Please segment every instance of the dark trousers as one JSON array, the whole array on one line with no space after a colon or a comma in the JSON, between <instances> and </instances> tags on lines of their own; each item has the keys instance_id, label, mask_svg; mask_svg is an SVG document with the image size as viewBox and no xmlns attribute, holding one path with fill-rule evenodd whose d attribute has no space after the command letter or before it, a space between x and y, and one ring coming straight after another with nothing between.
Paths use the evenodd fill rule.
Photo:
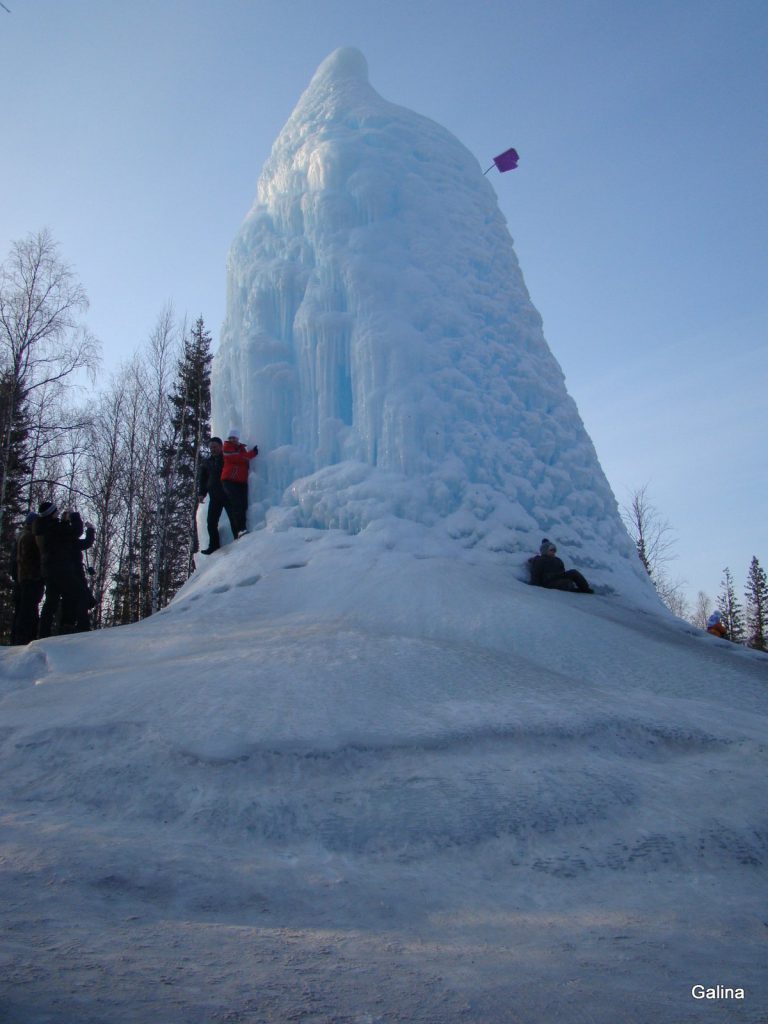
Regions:
<instances>
[{"instance_id":1,"label":"dark trousers","mask_svg":"<svg viewBox=\"0 0 768 1024\"><path fill-rule=\"evenodd\" d=\"M207 514L207 527L209 539L209 550L217 550L220 546L220 539L218 526L222 511L226 511L234 537L237 533L234 515L226 495L223 490L220 492L210 493Z\"/></svg>"},{"instance_id":2,"label":"dark trousers","mask_svg":"<svg viewBox=\"0 0 768 1024\"><path fill-rule=\"evenodd\" d=\"M16 584L15 593L16 601L11 643L17 645L26 645L37 638L39 625L39 605L43 595L44 586L42 580L25 580Z\"/></svg>"},{"instance_id":3,"label":"dark trousers","mask_svg":"<svg viewBox=\"0 0 768 1024\"><path fill-rule=\"evenodd\" d=\"M67 611L71 617L71 621L62 621L62 632L82 632L91 630L90 609L95 605L88 582L84 575L77 579L72 595L72 601Z\"/></svg>"},{"instance_id":4,"label":"dark trousers","mask_svg":"<svg viewBox=\"0 0 768 1024\"><path fill-rule=\"evenodd\" d=\"M546 581L544 586L550 589L575 590L584 593L590 592L590 587L584 576L576 570L572 569Z\"/></svg>"},{"instance_id":5,"label":"dark trousers","mask_svg":"<svg viewBox=\"0 0 768 1024\"><path fill-rule=\"evenodd\" d=\"M225 500L228 504L228 513L235 538L241 531L246 529L246 521L248 501L248 484L226 480L222 480L222 486L224 490Z\"/></svg>"},{"instance_id":6,"label":"dark trousers","mask_svg":"<svg viewBox=\"0 0 768 1024\"><path fill-rule=\"evenodd\" d=\"M38 637L43 638L51 636L54 631L59 632L63 631L70 632L75 618L75 605L76 597L74 581L67 571L50 574L45 580L45 598L40 614Z\"/></svg>"}]
</instances>

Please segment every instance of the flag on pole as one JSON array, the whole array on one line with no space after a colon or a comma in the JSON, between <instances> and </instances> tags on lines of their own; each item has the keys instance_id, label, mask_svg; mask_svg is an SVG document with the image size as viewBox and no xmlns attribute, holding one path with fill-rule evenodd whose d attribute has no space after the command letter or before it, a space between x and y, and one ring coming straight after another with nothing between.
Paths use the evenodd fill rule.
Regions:
<instances>
[{"instance_id":1,"label":"flag on pole","mask_svg":"<svg viewBox=\"0 0 768 1024\"><path fill-rule=\"evenodd\" d=\"M517 168L519 160L519 155L514 148L510 148L499 155L493 158L493 164L483 173L486 174L495 165L501 173Z\"/></svg>"}]
</instances>

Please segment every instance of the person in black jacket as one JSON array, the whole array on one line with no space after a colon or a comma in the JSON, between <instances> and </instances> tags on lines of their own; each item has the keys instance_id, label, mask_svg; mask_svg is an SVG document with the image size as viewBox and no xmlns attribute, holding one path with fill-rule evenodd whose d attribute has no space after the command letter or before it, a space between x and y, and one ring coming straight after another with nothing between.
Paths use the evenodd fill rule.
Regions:
<instances>
[{"instance_id":1,"label":"person in black jacket","mask_svg":"<svg viewBox=\"0 0 768 1024\"><path fill-rule=\"evenodd\" d=\"M221 438L213 436L210 440L209 445L210 455L201 461L198 476L198 495L200 504L208 497L207 524L209 539L208 547L200 552L208 556L220 548L220 541L218 525L222 511L226 510L234 538L236 534L236 521L221 481L221 475L223 467L223 446Z\"/></svg>"},{"instance_id":2,"label":"person in black jacket","mask_svg":"<svg viewBox=\"0 0 768 1024\"><path fill-rule=\"evenodd\" d=\"M83 562L83 553L92 547L95 539L95 529L91 523L84 523L78 511L67 511L62 516L62 522L70 525L72 533L69 551L74 585L72 605L67 609L72 621L64 621L62 632L82 632L91 630L89 613L95 602L87 579ZM85 537L81 536L85 528Z\"/></svg>"},{"instance_id":3,"label":"person in black jacket","mask_svg":"<svg viewBox=\"0 0 768 1024\"><path fill-rule=\"evenodd\" d=\"M41 574L45 584L45 598L41 612L38 636L44 638L51 635L55 626L61 631L62 626L73 621L77 590L77 583L72 562L71 543L74 538L74 529L71 523L59 520L57 506L53 502L47 501L40 504L37 517L33 524L33 530L40 553Z\"/></svg>"},{"instance_id":4,"label":"person in black jacket","mask_svg":"<svg viewBox=\"0 0 768 1024\"><path fill-rule=\"evenodd\" d=\"M545 588L575 591L583 593L594 593L588 582L581 573L574 569L566 570L563 562L556 554L557 550L555 545L545 537L540 547L540 554L529 559L531 583Z\"/></svg>"}]
</instances>

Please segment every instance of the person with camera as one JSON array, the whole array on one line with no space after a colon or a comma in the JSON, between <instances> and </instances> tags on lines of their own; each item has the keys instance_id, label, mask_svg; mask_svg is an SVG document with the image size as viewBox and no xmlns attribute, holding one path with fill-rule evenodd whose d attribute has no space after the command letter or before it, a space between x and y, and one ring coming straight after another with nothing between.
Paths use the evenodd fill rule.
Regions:
<instances>
[{"instance_id":1,"label":"person with camera","mask_svg":"<svg viewBox=\"0 0 768 1024\"><path fill-rule=\"evenodd\" d=\"M82 632L91 630L90 617L89 613L96 603L86 574L83 557L84 553L93 546L95 539L95 527L89 522L83 523L82 517L77 511L71 510L64 513L61 521L69 525L71 531L69 550L73 587L72 599L68 606L66 618L63 613L61 632Z\"/></svg>"}]
</instances>

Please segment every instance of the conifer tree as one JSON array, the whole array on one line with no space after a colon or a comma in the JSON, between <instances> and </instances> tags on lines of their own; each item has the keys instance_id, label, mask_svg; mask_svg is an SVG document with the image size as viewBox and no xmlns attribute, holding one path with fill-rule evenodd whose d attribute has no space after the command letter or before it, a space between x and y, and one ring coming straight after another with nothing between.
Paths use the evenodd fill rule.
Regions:
<instances>
[{"instance_id":1,"label":"conifer tree","mask_svg":"<svg viewBox=\"0 0 768 1024\"><path fill-rule=\"evenodd\" d=\"M731 571L726 567L724 571L721 592L719 599L719 606L723 623L726 629L726 638L738 644L744 643L745 637L743 611L742 607L736 596Z\"/></svg>"},{"instance_id":2,"label":"conifer tree","mask_svg":"<svg viewBox=\"0 0 768 1024\"><path fill-rule=\"evenodd\" d=\"M212 355L210 333L205 329L204 319L200 316L184 341L183 355L179 361L170 400L171 406L172 440L162 451L163 477L165 481L160 528L162 557L159 562L158 603L161 608L166 604L190 575L193 555L197 547L195 515L197 506L197 481L200 447L209 434L211 405L210 384Z\"/></svg>"},{"instance_id":3,"label":"conifer tree","mask_svg":"<svg viewBox=\"0 0 768 1024\"><path fill-rule=\"evenodd\" d=\"M757 558L753 556L748 573L746 588L747 610L747 645L755 649L764 651L768 650L768 582L765 571L761 567Z\"/></svg>"},{"instance_id":4,"label":"conifer tree","mask_svg":"<svg viewBox=\"0 0 768 1024\"><path fill-rule=\"evenodd\" d=\"M20 386L11 373L5 372L0 375L0 423L6 423L11 419L9 410L13 408L13 420L4 444L0 448L0 470L5 483L3 501L3 514L0 520L0 643L9 643L13 616L14 598L15 546L16 537L23 518L28 509L26 501L26 488L29 471L26 448L28 429L28 417Z\"/></svg>"}]
</instances>

